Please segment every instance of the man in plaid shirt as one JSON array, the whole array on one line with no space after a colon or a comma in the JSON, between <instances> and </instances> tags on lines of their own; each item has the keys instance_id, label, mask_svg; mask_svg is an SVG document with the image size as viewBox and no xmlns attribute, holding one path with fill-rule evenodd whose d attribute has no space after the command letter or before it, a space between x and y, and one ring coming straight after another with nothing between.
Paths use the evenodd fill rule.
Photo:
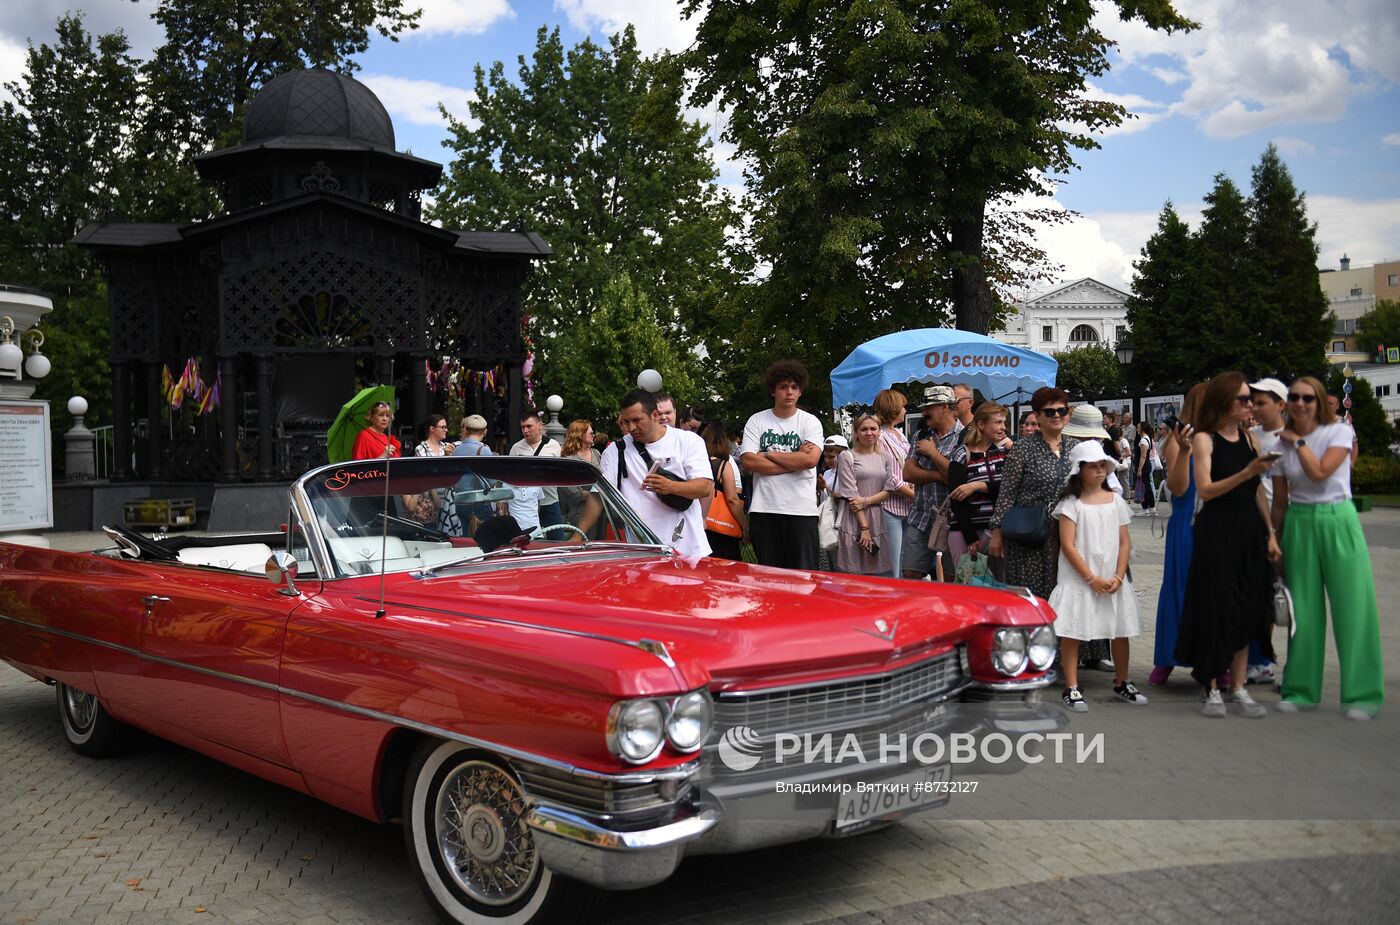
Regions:
<instances>
[{"instance_id":1,"label":"man in plaid shirt","mask_svg":"<svg viewBox=\"0 0 1400 925\"><path fill-rule=\"evenodd\" d=\"M921 579L933 570L933 552L928 548L929 532L938 509L947 498L948 458L959 443L959 434L956 428L956 395L951 387L938 385L926 387L922 411L924 422L905 462L903 478L916 487L916 494L906 522L903 555L903 576L908 579Z\"/></svg>"}]
</instances>

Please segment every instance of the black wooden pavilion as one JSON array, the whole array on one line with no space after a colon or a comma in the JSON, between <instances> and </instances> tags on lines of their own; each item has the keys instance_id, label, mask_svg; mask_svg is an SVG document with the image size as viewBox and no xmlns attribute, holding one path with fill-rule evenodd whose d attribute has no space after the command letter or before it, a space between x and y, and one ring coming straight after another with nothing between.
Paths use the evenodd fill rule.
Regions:
<instances>
[{"instance_id":1,"label":"black wooden pavilion","mask_svg":"<svg viewBox=\"0 0 1400 925\"><path fill-rule=\"evenodd\" d=\"M392 383L401 397L396 426L406 431L430 410L425 361L451 356L472 370L505 367L512 422L517 420L522 389L521 286L534 261L552 253L546 242L532 232L467 232L442 229L421 221L421 192L437 185L442 165L396 151L393 126L385 108L367 87L339 73L314 68L278 76L262 88L248 107L241 144L203 155L195 162L202 177L217 187L229 212L194 224L96 223L82 227L74 241L96 253L109 285L115 478L149 481L284 481L325 460L324 433L337 408L352 395L356 384ZM200 359L207 380L220 382L222 405L210 419L181 415L172 427L162 388L162 368L180 371L190 357Z\"/></svg>"}]
</instances>

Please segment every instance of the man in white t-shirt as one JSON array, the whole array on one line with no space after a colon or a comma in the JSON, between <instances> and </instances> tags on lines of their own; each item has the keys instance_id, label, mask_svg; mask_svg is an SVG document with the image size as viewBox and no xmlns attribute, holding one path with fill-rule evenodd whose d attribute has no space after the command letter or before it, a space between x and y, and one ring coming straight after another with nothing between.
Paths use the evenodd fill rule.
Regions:
<instances>
[{"instance_id":1,"label":"man in white t-shirt","mask_svg":"<svg viewBox=\"0 0 1400 925\"><path fill-rule=\"evenodd\" d=\"M545 434L542 421L535 412L527 412L521 419L522 438L510 448L509 456L525 456L560 457L562 448L558 442ZM558 500L557 488L546 487L539 490L538 514L532 519L542 526L562 524L564 520ZM526 521L517 516L517 520L524 526Z\"/></svg>"},{"instance_id":2,"label":"man in white t-shirt","mask_svg":"<svg viewBox=\"0 0 1400 925\"><path fill-rule=\"evenodd\" d=\"M1261 456L1284 449L1279 444L1279 436L1285 428L1284 414L1288 391L1284 383L1275 378L1265 378L1249 385L1256 424L1250 430ZM1267 646L1251 640L1248 658L1247 683L1271 684L1279 678L1271 640ZM1272 508L1273 489L1272 478L1267 476L1262 481L1267 507Z\"/></svg>"},{"instance_id":3,"label":"man in white t-shirt","mask_svg":"<svg viewBox=\"0 0 1400 925\"><path fill-rule=\"evenodd\" d=\"M796 360L781 360L771 365L764 373L765 386L774 400L773 408L751 415L744 428L741 462L751 481L748 509L751 536L757 561L763 565L814 570L818 564L818 519L815 468L819 460L824 437L821 423L815 416L798 408L796 404L809 380L804 366Z\"/></svg>"},{"instance_id":4,"label":"man in white t-shirt","mask_svg":"<svg viewBox=\"0 0 1400 925\"><path fill-rule=\"evenodd\" d=\"M658 538L682 556L700 558L712 553L704 531L705 505L701 502L713 494L714 486L705 442L699 435L661 424L653 394L640 389L627 393L621 401L620 420L627 434L619 441L610 443L603 453L599 466L602 476L618 488L624 499ZM591 494L578 525L585 535L593 529L603 505ZM664 494L693 500L682 512L660 500ZM669 478L653 471L662 468L677 478ZM619 443L622 455L619 467Z\"/></svg>"}]
</instances>

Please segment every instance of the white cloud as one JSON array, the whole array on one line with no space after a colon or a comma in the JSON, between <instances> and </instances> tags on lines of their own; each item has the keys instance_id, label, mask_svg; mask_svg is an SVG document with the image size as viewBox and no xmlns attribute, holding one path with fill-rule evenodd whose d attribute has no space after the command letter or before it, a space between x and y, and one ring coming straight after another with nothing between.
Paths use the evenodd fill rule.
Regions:
<instances>
[{"instance_id":1,"label":"white cloud","mask_svg":"<svg viewBox=\"0 0 1400 925\"><path fill-rule=\"evenodd\" d=\"M27 47L23 41L16 41L8 36L0 34L0 85L18 81L23 75L26 59ZM11 98L6 90L0 89L0 100Z\"/></svg>"},{"instance_id":2,"label":"white cloud","mask_svg":"<svg viewBox=\"0 0 1400 925\"><path fill-rule=\"evenodd\" d=\"M1278 136L1273 139L1274 145L1283 153L1289 155L1304 155L1311 156L1316 154L1316 147L1311 143L1299 138L1288 136Z\"/></svg>"},{"instance_id":3,"label":"white cloud","mask_svg":"<svg viewBox=\"0 0 1400 925\"><path fill-rule=\"evenodd\" d=\"M1180 70L1186 74L1187 84L1173 111L1197 119L1207 135L1231 138L1285 124L1325 122L1343 118L1350 96L1400 79L1400 57L1392 52L1400 40L1400 7L1391 0L1275 0L1267 4L1244 4L1223 0L1178 0L1176 7L1203 27L1194 33L1171 36L1151 31L1139 23L1121 23L1111 5L1101 2L1095 24L1117 43L1125 66L1138 65L1163 80ZM1171 68L1161 68L1161 55L1173 60Z\"/></svg>"},{"instance_id":4,"label":"white cloud","mask_svg":"<svg viewBox=\"0 0 1400 925\"><path fill-rule=\"evenodd\" d=\"M395 120L445 129L447 125L438 110L439 102L457 119L475 128L477 123L469 117L468 103L475 99L475 91L426 80L412 79L382 74L362 74L357 78L372 90Z\"/></svg>"},{"instance_id":5,"label":"white cloud","mask_svg":"<svg viewBox=\"0 0 1400 925\"><path fill-rule=\"evenodd\" d=\"M5 4L5 20L0 29L0 41L5 45L3 53L8 57L10 51L8 46L15 42L23 50L28 39L36 45L52 42L55 38L55 27L59 18L69 12L81 12L85 28L94 35L111 32L119 28L125 33L136 56L144 58L164 40L163 28L149 17L157 5L157 0L91 0L80 4L70 0L23 0Z\"/></svg>"},{"instance_id":6,"label":"white cloud","mask_svg":"<svg viewBox=\"0 0 1400 925\"><path fill-rule=\"evenodd\" d=\"M1090 83L1087 87L1086 98L1119 104L1128 110L1129 117L1117 126L1099 130L1095 133L1101 137L1131 134L1141 131L1170 114L1168 104L1150 99L1136 94L1125 94L1113 93Z\"/></svg>"},{"instance_id":7,"label":"white cloud","mask_svg":"<svg viewBox=\"0 0 1400 925\"><path fill-rule=\"evenodd\" d=\"M1381 139L1383 144L1391 146L1400 146L1400 133L1389 133Z\"/></svg>"},{"instance_id":8,"label":"white cloud","mask_svg":"<svg viewBox=\"0 0 1400 925\"><path fill-rule=\"evenodd\" d=\"M1171 85L1187 80L1190 77L1183 71L1171 68L1153 67L1148 67L1148 72L1162 82Z\"/></svg>"},{"instance_id":9,"label":"white cloud","mask_svg":"<svg viewBox=\"0 0 1400 925\"><path fill-rule=\"evenodd\" d=\"M403 35L466 34L480 34L499 21L512 19L517 15L507 0L412 0L404 5L406 9L422 8L418 30Z\"/></svg>"},{"instance_id":10,"label":"white cloud","mask_svg":"<svg viewBox=\"0 0 1400 925\"><path fill-rule=\"evenodd\" d=\"M1400 258L1400 205L1400 198L1366 201L1345 197L1308 194L1307 201L1308 216L1317 223L1317 242L1319 246L1319 265L1325 267L1336 267L1338 259L1345 253L1351 256L1353 267Z\"/></svg>"},{"instance_id":11,"label":"white cloud","mask_svg":"<svg viewBox=\"0 0 1400 925\"><path fill-rule=\"evenodd\" d=\"M703 16L703 7L690 19L682 19L680 4L671 0L555 0L554 7L566 16L572 26L583 32L610 35L621 32L629 22L635 27L638 45L644 53L649 54L665 49L677 52L685 50L694 42L697 24Z\"/></svg>"}]
</instances>

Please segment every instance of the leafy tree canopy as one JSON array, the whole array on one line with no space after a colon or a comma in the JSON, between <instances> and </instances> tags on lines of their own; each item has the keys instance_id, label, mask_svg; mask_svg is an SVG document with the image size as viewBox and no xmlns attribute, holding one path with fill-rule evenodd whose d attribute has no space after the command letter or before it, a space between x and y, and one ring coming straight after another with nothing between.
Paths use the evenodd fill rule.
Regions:
<instances>
[{"instance_id":1,"label":"leafy tree canopy","mask_svg":"<svg viewBox=\"0 0 1400 925\"><path fill-rule=\"evenodd\" d=\"M684 115L684 77L674 59L642 57L630 26L603 48L586 39L566 50L557 30L540 29L532 60L520 57L515 81L507 77L503 63L475 70L476 99L469 108L475 124L451 120L453 161L430 215L448 227L495 228L522 224L544 235L555 255L538 266L527 283L524 307L542 358L536 365L544 382L563 382L569 402L578 369L562 368L554 348L568 338L587 337L601 309L605 289L623 274L666 334L683 351L691 349L713 306L738 286L749 267L731 255L725 236L741 222L730 196L718 188L704 128ZM701 399L668 380L667 387L683 402ZM620 362L630 354L624 347L610 362Z\"/></svg>"},{"instance_id":2,"label":"leafy tree canopy","mask_svg":"<svg viewBox=\"0 0 1400 925\"><path fill-rule=\"evenodd\" d=\"M1054 3L965 0L684 0L685 14L698 18L696 43L684 60L698 76L694 95L700 104L717 103L729 115L725 136L745 158L753 247L767 273L741 303L719 316L731 339L727 369L763 369L764 361L786 353L801 357L816 374L811 397L819 404L827 397L822 375L863 340L899 329L940 324L953 312L959 327L986 333L998 321L1000 306L990 284L1024 285L1044 270L1044 256L1030 244L1015 216L997 218L996 206L1021 193L1042 188L1043 177L1073 167L1073 150L1094 147L1091 132L1122 121L1122 107L1087 97L1086 79L1107 69L1109 41L1091 24L1096 7L1088 0ZM1119 14L1165 30L1193 27L1166 0L1115 2ZM732 385L753 390L753 376Z\"/></svg>"},{"instance_id":3,"label":"leafy tree canopy","mask_svg":"<svg viewBox=\"0 0 1400 925\"><path fill-rule=\"evenodd\" d=\"M1059 363L1056 384L1076 398L1086 397L1091 398L1116 396L1122 394L1123 388L1122 370L1114 350L1104 344L1093 344L1054 352L1052 356Z\"/></svg>"},{"instance_id":4,"label":"leafy tree canopy","mask_svg":"<svg viewBox=\"0 0 1400 925\"><path fill-rule=\"evenodd\" d=\"M1198 364L1195 354L1195 339L1182 336L1183 331L1199 331L1205 328L1201 302L1194 297L1193 253L1190 229L1180 218L1171 202L1167 202L1160 213L1156 231L1145 244L1131 286L1131 296L1126 302L1127 319L1131 328L1135 359L1129 371L1134 387L1171 386L1192 381Z\"/></svg>"},{"instance_id":5,"label":"leafy tree canopy","mask_svg":"<svg viewBox=\"0 0 1400 925\"><path fill-rule=\"evenodd\" d=\"M1400 347L1400 302L1382 299L1377 301L1374 308L1358 319L1356 331L1356 345L1358 350L1373 355L1379 346Z\"/></svg>"},{"instance_id":6,"label":"leafy tree canopy","mask_svg":"<svg viewBox=\"0 0 1400 925\"><path fill-rule=\"evenodd\" d=\"M571 326L554 341L553 360L542 375L545 389L566 397L566 417L591 419L597 429L613 431L620 397L635 387L638 372L649 367L660 372L666 390L676 396L696 396L703 382L698 356L671 336L647 295L638 289L626 273L621 273L605 282L599 302L588 323Z\"/></svg>"}]
</instances>

